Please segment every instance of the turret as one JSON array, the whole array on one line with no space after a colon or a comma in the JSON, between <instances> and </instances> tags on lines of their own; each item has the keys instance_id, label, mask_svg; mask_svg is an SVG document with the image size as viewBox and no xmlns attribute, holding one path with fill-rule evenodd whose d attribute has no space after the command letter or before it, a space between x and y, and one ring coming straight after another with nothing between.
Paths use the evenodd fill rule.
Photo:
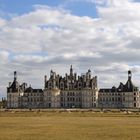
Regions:
<instances>
[{"instance_id":1,"label":"turret","mask_svg":"<svg viewBox=\"0 0 140 140\"><path fill-rule=\"evenodd\" d=\"M77 74L75 72L74 74L74 80L78 79L77 78Z\"/></svg>"},{"instance_id":2,"label":"turret","mask_svg":"<svg viewBox=\"0 0 140 140\"><path fill-rule=\"evenodd\" d=\"M53 71L51 69L50 74L50 78L54 77L53 76Z\"/></svg>"},{"instance_id":3,"label":"turret","mask_svg":"<svg viewBox=\"0 0 140 140\"><path fill-rule=\"evenodd\" d=\"M88 73L89 79L91 79L91 70L89 68Z\"/></svg>"},{"instance_id":4,"label":"turret","mask_svg":"<svg viewBox=\"0 0 140 140\"><path fill-rule=\"evenodd\" d=\"M97 86L97 76L95 76L95 86L97 89L98 84Z\"/></svg>"},{"instance_id":5,"label":"turret","mask_svg":"<svg viewBox=\"0 0 140 140\"><path fill-rule=\"evenodd\" d=\"M73 76L73 69L71 64L70 71L70 76Z\"/></svg>"},{"instance_id":6,"label":"turret","mask_svg":"<svg viewBox=\"0 0 140 140\"><path fill-rule=\"evenodd\" d=\"M52 72L52 79L55 80L56 78L56 73L54 72Z\"/></svg>"},{"instance_id":7,"label":"turret","mask_svg":"<svg viewBox=\"0 0 140 140\"><path fill-rule=\"evenodd\" d=\"M68 74L67 73L65 74L66 80L68 80Z\"/></svg>"},{"instance_id":8,"label":"turret","mask_svg":"<svg viewBox=\"0 0 140 140\"><path fill-rule=\"evenodd\" d=\"M14 71L14 81L18 80L17 79L17 73L18 72Z\"/></svg>"},{"instance_id":9,"label":"turret","mask_svg":"<svg viewBox=\"0 0 140 140\"><path fill-rule=\"evenodd\" d=\"M128 74L128 80L131 81L132 75L132 73L129 69Z\"/></svg>"},{"instance_id":10,"label":"turret","mask_svg":"<svg viewBox=\"0 0 140 140\"><path fill-rule=\"evenodd\" d=\"M82 75L84 83L85 81L86 83L86 75L84 75L86 74Z\"/></svg>"},{"instance_id":11,"label":"turret","mask_svg":"<svg viewBox=\"0 0 140 140\"><path fill-rule=\"evenodd\" d=\"M44 79L44 88L46 88L47 76L45 74Z\"/></svg>"}]
</instances>

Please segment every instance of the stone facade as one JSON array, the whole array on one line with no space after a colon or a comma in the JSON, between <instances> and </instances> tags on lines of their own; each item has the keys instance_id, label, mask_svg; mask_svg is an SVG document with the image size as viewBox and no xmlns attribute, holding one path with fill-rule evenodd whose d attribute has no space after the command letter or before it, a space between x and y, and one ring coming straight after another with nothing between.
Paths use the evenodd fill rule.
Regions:
<instances>
[{"instance_id":1,"label":"stone facade","mask_svg":"<svg viewBox=\"0 0 140 140\"><path fill-rule=\"evenodd\" d=\"M46 75L44 78L44 89L34 89L30 86L27 86L26 82L20 85L18 81L17 80L17 74L18 73L14 72L14 79L12 83L9 83L9 85L7 88L7 107L10 108L140 108L140 93L138 87L134 86L132 82L132 75L131 71L128 71L128 79L126 83L127 84L120 83L119 87L115 87L115 86L109 89L100 89L98 92L97 83L97 76L92 77L91 72L90 70L80 76L77 76L77 74L73 72L73 69L71 65L69 74L66 73L64 77L61 76L57 74L53 71L51 69L49 78L48 80Z\"/></svg>"},{"instance_id":2,"label":"stone facade","mask_svg":"<svg viewBox=\"0 0 140 140\"><path fill-rule=\"evenodd\" d=\"M128 71L128 79L126 83L127 84L120 83L119 87L118 88L114 87L113 87L109 89L101 89L99 90L98 107L101 108L139 108L140 106L140 93L138 87L134 86L134 84L132 82L132 75L131 71Z\"/></svg>"},{"instance_id":3,"label":"stone facade","mask_svg":"<svg viewBox=\"0 0 140 140\"><path fill-rule=\"evenodd\" d=\"M30 85L28 88L26 83L24 83L20 85L18 81L17 80L17 74L18 73L14 72L14 79L12 84L10 83L9 82L9 87L7 87L7 107L10 108L42 108L43 106L43 90L41 89L33 89Z\"/></svg>"},{"instance_id":4,"label":"stone facade","mask_svg":"<svg viewBox=\"0 0 140 140\"><path fill-rule=\"evenodd\" d=\"M15 71L14 74L14 80L12 84L10 83L8 88L7 89L7 94L8 108L92 108L97 107L98 101L97 77L98 76L92 77L91 76L91 72L89 69L87 73L86 73L79 76L78 77L76 73L73 73L73 69L71 65L70 72L70 73L65 75L65 77L59 76L61 75L56 75L56 73L51 70L50 75L50 77L47 81L47 76L45 76L44 86L45 84L44 90L40 89L33 89L30 85L28 88L26 82L21 85L17 82L17 76Z\"/></svg>"},{"instance_id":5,"label":"stone facade","mask_svg":"<svg viewBox=\"0 0 140 140\"><path fill-rule=\"evenodd\" d=\"M77 73L73 73L73 69L72 66L71 66L69 74L65 74L65 77L64 77L57 75L56 74L56 73L51 70L50 75L50 77L47 81L47 76L45 76L45 80L44 99L44 107L47 108L92 108L97 107L98 90L97 87L97 77L91 77L91 72L89 69L88 72L82 75L77 77Z\"/></svg>"}]
</instances>

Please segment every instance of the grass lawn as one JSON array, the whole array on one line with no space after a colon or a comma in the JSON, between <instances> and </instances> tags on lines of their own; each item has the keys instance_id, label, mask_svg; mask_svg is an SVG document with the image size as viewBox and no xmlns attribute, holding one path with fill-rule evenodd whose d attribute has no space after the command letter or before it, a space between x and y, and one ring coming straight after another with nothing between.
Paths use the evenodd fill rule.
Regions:
<instances>
[{"instance_id":1,"label":"grass lawn","mask_svg":"<svg viewBox=\"0 0 140 140\"><path fill-rule=\"evenodd\" d=\"M140 140L140 115L138 114L111 113L107 113L79 112L74 112L70 113L66 112L58 113L60 112L0 112L0 140Z\"/></svg>"}]
</instances>

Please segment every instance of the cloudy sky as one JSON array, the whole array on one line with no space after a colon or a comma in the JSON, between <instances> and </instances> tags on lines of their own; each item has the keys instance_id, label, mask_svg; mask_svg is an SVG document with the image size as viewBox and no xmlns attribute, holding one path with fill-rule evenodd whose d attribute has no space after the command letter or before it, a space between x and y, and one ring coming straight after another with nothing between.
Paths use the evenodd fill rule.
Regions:
<instances>
[{"instance_id":1,"label":"cloudy sky","mask_svg":"<svg viewBox=\"0 0 140 140\"><path fill-rule=\"evenodd\" d=\"M98 84L99 88L107 87L111 87L114 85L118 86L119 81L126 82L127 78L127 71L130 69L133 73L133 80L136 85L140 87L140 0L20 0L0 0L0 75L0 97L6 96L6 88L9 82L13 80L13 71L18 71L18 79L20 83L24 81L36 88L43 88L44 75L49 75L50 70L52 69L58 73L63 75L67 72L69 72L70 65L72 64L74 69L78 74L85 73L90 68L93 75L98 75Z\"/></svg>"}]
</instances>

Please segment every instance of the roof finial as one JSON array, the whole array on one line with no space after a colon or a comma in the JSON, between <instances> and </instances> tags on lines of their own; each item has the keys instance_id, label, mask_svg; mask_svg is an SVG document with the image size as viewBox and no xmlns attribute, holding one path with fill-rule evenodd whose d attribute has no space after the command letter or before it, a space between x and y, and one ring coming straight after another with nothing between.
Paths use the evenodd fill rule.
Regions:
<instances>
[{"instance_id":1,"label":"roof finial","mask_svg":"<svg viewBox=\"0 0 140 140\"><path fill-rule=\"evenodd\" d=\"M16 82L17 78L17 73L18 72L14 71L14 79Z\"/></svg>"},{"instance_id":2,"label":"roof finial","mask_svg":"<svg viewBox=\"0 0 140 140\"><path fill-rule=\"evenodd\" d=\"M130 69L128 72L128 80L131 80L132 76L132 73Z\"/></svg>"}]
</instances>

